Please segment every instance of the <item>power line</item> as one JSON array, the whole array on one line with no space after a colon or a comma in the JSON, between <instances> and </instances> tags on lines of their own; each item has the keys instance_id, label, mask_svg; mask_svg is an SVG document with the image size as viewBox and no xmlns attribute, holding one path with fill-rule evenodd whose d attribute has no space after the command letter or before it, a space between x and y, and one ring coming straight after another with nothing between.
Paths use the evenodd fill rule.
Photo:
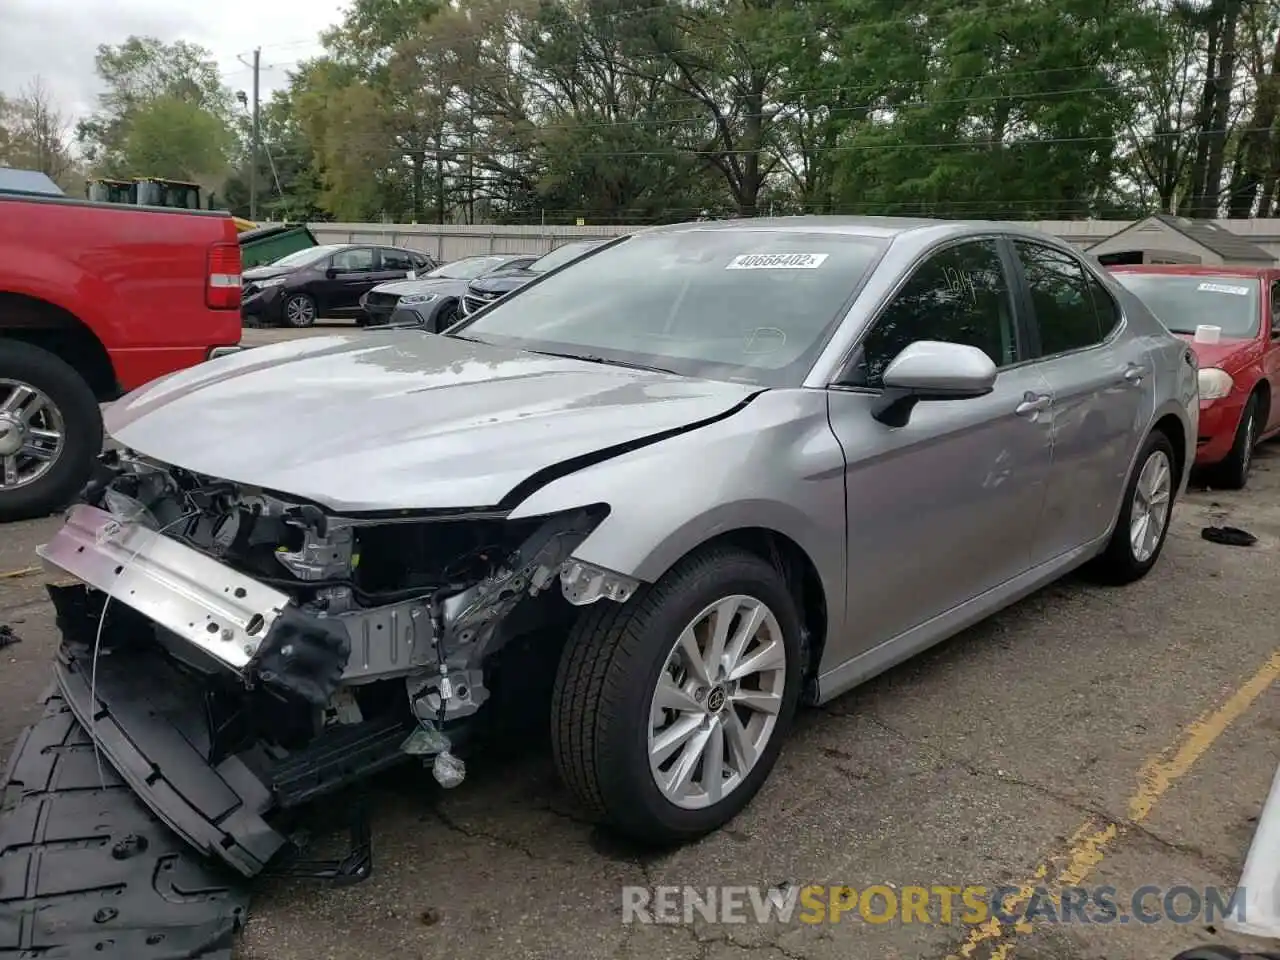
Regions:
<instances>
[{"instance_id":1,"label":"power line","mask_svg":"<svg viewBox=\"0 0 1280 960\"><path fill-rule=\"evenodd\" d=\"M1123 138L1108 136L1031 137L1018 140L997 139L924 142L842 144L811 147L803 153L807 155L869 151L880 151L1008 148L1075 144L1116 143ZM574 159L619 159L705 157L722 157L730 155L770 154L776 152L766 147L753 149L676 149L669 151L621 151L575 152ZM1225 128L1147 134L1139 139L1145 141L1205 136L1222 133L1231 134L1264 133L1272 128L1229 127ZM450 159L471 156L489 157L513 155L516 150L466 150L449 148L439 151ZM398 144L379 145L393 155L415 152L434 153L429 150L410 151ZM286 153L281 156L301 157L302 153Z\"/></svg>"}]
</instances>

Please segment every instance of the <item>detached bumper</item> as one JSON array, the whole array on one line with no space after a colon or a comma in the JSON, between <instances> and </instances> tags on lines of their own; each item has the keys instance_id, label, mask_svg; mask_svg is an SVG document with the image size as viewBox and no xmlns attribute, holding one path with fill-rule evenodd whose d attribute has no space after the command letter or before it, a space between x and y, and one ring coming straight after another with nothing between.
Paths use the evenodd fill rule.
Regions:
<instances>
[{"instance_id":1,"label":"detached bumper","mask_svg":"<svg viewBox=\"0 0 1280 960\"><path fill-rule=\"evenodd\" d=\"M207 753L211 746L201 695L180 673L153 656L100 655L92 697L90 664L65 649L56 668L57 684L70 709L126 784L169 828L207 856L223 859L244 876L257 875L287 841L261 818L274 802L270 791L237 756L228 757L214 768Z\"/></svg>"},{"instance_id":2,"label":"detached bumper","mask_svg":"<svg viewBox=\"0 0 1280 960\"><path fill-rule=\"evenodd\" d=\"M1243 907L1224 922L1224 926L1236 933L1265 938L1280 939L1280 770L1277 770L1269 796L1263 808L1238 886Z\"/></svg>"}]
</instances>

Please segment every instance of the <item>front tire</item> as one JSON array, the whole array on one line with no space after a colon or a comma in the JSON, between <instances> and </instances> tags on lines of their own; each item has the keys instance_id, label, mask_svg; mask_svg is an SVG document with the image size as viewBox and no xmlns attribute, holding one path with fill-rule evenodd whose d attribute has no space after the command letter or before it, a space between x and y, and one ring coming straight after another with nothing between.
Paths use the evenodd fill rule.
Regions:
<instances>
[{"instance_id":1,"label":"front tire","mask_svg":"<svg viewBox=\"0 0 1280 960\"><path fill-rule=\"evenodd\" d=\"M1103 582L1118 585L1134 582L1146 576L1156 563L1166 540L1178 483L1174 466L1176 459L1172 443L1162 431L1154 431L1147 439L1136 461L1124 493L1124 504L1107 549L1093 564L1093 570Z\"/></svg>"},{"instance_id":2,"label":"front tire","mask_svg":"<svg viewBox=\"0 0 1280 960\"><path fill-rule=\"evenodd\" d=\"M90 387L75 369L54 354L23 342L0 339L0 523L48 515L67 506L87 482L103 444L103 425L100 407Z\"/></svg>"},{"instance_id":3,"label":"front tire","mask_svg":"<svg viewBox=\"0 0 1280 960\"><path fill-rule=\"evenodd\" d=\"M586 611L572 629L560 661L552 701L553 754L563 780L593 815L632 839L653 845L692 841L726 824L752 800L773 768L793 719L801 686L801 626L794 602L778 569L751 553L735 548L714 548L684 559L651 588L643 588L622 606L604 599Z\"/></svg>"},{"instance_id":4,"label":"front tire","mask_svg":"<svg viewBox=\"0 0 1280 960\"><path fill-rule=\"evenodd\" d=\"M317 309L315 300L309 295L304 293L293 293L286 298L282 307L282 316L286 325L293 328L305 328L313 326L317 317Z\"/></svg>"},{"instance_id":5,"label":"front tire","mask_svg":"<svg viewBox=\"0 0 1280 960\"><path fill-rule=\"evenodd\" d=\"M1212 485L1225 490L1240 490L1246 488L1259 432L1259 419L1261 404L1258 396L1255 392L1249 399L1242 413L1231 450L1226 459L1215 467L1210 476Z\"/></svg>"},{"instance_id":6,"label":"front tire","mask_svg":"<svg viewBox=\"0 0 1280 960\"><path fill-rule=\"evenodd\" d=\"M455 301L442 307L435 319L433 332L440 333L447 329L458 321L461 317L459 303Z\"/></svg>"}]
</instances>

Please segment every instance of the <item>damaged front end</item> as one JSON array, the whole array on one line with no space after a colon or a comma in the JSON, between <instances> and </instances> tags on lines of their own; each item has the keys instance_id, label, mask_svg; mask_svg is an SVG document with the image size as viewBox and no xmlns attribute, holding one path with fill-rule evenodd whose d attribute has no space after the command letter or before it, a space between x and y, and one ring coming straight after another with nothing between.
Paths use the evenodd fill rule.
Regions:
<instances>
[{"instance_id":1,"label":"damaged front end","mask_svg":"<svg viewBox=\"0 0 1280 960\"><path fill-rule=\"evenodd\" d=\"M624 603L639 583L574 561L570 555L608 513L603 505L538 518L511 520L500 510L348 517L125 453L105 456L98 476L55 537L38 552L46 564L80 583L50 588L64 642L55 672L66 703L119 774L156 814L192 845L252 877L288 845L288 814L302 805L416 755L427 761L444 787L460 783L465 769L454 753L491 696L494 671L512 640L542 636L549 645L564 637L577 607L605 598Z\"/></svg>"}]
</instances>

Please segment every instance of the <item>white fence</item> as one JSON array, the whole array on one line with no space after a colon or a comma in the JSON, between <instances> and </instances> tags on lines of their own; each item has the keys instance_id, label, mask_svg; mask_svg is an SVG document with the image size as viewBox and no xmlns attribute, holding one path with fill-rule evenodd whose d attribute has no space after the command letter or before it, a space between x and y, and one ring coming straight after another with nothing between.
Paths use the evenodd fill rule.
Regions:
<instances>
[{"instance_id":1,"label":"white fence","mask_svg":"<svg viewBox=\"0 0 1280 960\"><path fill-rule=\"evenodd\" d=\"M634 231L639 228L624 225L591 227L549 226L382 224L370 223L314 223L309 225L319 243L373 243L397 246L421 251L443 261L473 255L493 253L544 253L566 242L579 239L605 239Z\"/></svg>"}]
</instances>

